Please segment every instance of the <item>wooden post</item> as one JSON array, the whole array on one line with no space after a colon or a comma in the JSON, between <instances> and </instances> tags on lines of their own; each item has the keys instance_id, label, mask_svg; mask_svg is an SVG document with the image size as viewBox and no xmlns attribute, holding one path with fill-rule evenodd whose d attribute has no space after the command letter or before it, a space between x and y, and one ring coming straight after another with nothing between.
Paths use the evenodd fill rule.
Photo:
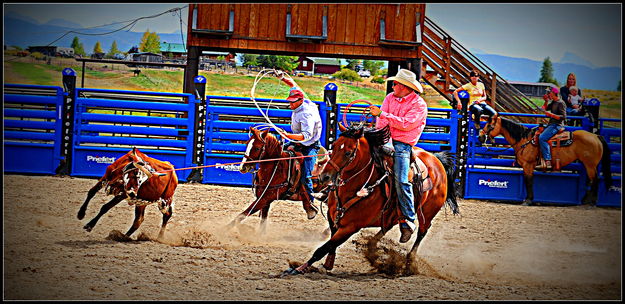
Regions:
<instances>
[{"instance_id":1,"label":"wooden post","mask_svg":"<svg viewBox=\"0 0 625 304\"><path fill-rule=\"evenodd\" d=\"M184 72L184 80L183 87L184 93L188 93L195 94L195 87L194 78L198 75L199 71L199 59L201 51L199 47L188 47L187 65Z\"/></svg>"},{"instance_id":2,"label":"wooden post","mask_svg":"<svg viewBox=\"0 0 625 304\"><path fill-rule=\"evenodd\" d=\"M492 105L491 105L497 112L496 105L496 94L497 78L496 80L497 74L493 73L491 81L491 101Z\"/></svg>"},{"instance_id":3,"label":"wooden post","mask_svg":"<svg viewBox=\"0 0 625 304\"><path fill-rule=\"evenodd\" d=\"M389 61L388 68L388 77L391 77L396 75L399 70L399 67L400 63L396 61ZM387 82L387 88L386 92L387 94L393 92L392 86L392 82Z\"/></svg>"}]
</instances>

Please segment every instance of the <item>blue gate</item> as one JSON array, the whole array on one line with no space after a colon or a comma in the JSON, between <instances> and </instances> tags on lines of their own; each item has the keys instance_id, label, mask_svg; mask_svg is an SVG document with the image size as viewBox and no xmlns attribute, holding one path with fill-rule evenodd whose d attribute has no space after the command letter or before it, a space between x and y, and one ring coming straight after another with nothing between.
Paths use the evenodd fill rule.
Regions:
<instances>
[{"instance_id":1,"label":"blue gate","mask_svg":"<svg viewBox=\"0 0 625 304\"><path fill-rule=\"evenodd\" d=\"M170 162L177 168L192 167L195 104L199 101L191 94L110 90L78 88L76 92L74 136L73 138L71 174L75 176L102 176L107 166L134 147L136 147L151 157ZM181 170L176 172L180 181L186 181L189 170Z\"/></svg>"},{"instance_id":2,"label":"blue gate","mask_svg":"<svg viewBox=\"0 0 625 304\"><path fill-rule=\"evenodd\" d=\"M64 95L63 89L55 86L44 86L4 84L4 99L3 103L4 111L4 172L12 172L42 174L54 174L60 161L62 117L61 117Z\"/></svg>"},{"instance_id":3,"label":"blue gate","mask_svg":"<svg viewBox=\"0 0 625 304\"><path fill-rule=\"evenodd\" d=\"M478 146L477 132L470 123L468 147L468 152L464 198L468 199L514 201L522 201L526 196L525 187L522 168L515 163L514 151L502 136L495 137L491 147ZM535 171L534 176L534 201L539 202L569 205L580 205L587 188L587 179L585 170L580 162L574 162L562 168L562 172L546 173ZM612 191L606 192L603 182L603 176L601 179L598 205L605 206L620 206L620 200L614 200L614 191L620 193L620 176L612 175L618 185ZM603 132L617 138L619 144L609 144L612 152L620 151L620 129L604 129ZM620 175L620 152L612 155L612 172ZM545 117L543 115L505 113L501 112L501 116ZM581 127L566 127L567 130L577 130L590 127L589 121L585 121ZM532 129L538 124L521 124Z\"/></svg>"},{"instance_id":4,"label":"blue gate","mask_svg":"<svg viewBox=\"0 0 625 304\"><path fill-rule=\"evenodd\" d=\"M252 185L252 175L239 173L239 164L227 164L241 161L246 148L245 143L249 138L249 128L258 124L267 123L250 98L241 97L207 96L207 107L205 141L204 166L213 166L204 168L202 183L248 186ZM292 111L288 107L286 100L255 98L259 106L275 125L291 133L290 120ZM321 118L325 123L326 117L326 103L315 101L319 108ZM320 141L325 142L325 133Z\"/></svg>"},{"instance_id":5,"label":"blue gate","mask_svg":"<svg viewBox=\"0 0 625 304\"><path fill-rule=\"evenodd\" d=\"M419 140L417 146L427 151L431 152L448 151L452 153L457 153L458 121L461 116L456 110L437 108L428 108L428 116L426 120L426 126ZM358 122L364 119L363 114L363 110L369 105L355 104L349 108L346 118L347 123L354 122ZM339 105L337 102L338 108L337 113L338 117L337 122L342 122L344 109L348 104L343 103ZM336 132L340 135L340 131ZM336 127L338 131L338 125Z\"/></svg>"}]
</instances>

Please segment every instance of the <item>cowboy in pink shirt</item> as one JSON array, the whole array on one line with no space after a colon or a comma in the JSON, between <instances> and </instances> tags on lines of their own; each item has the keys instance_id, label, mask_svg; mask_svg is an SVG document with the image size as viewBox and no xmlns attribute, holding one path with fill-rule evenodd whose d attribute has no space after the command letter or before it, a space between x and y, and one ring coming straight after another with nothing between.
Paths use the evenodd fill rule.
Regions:
<instances>
[{"instance_id":1,"label":"cowboy in pink shirt","mask_svg":"<svg viewBox=\"0 0 625 304\"><path fill-rule=\"evenodd\" d=\"M401 68L396 76L388 78L388 81L393 81L393 93L388 94L384 100L381 109L375 106L369 107L371 115L378 116L376 123L376 128L382 128L389 125L392 142L395 149L393 170L395 178L395 187L398 193L398 198L404 219L400 219L400 229L401 233L400 242L405 243L409 240L415 228L415 217L414 196L412 186L408 178L410 167L410 158L413 146L417 143L425 127L427 115L427 105L422 97L415 92L423 93L423 89L413 72Z\"/></svg>"}]
</instances>

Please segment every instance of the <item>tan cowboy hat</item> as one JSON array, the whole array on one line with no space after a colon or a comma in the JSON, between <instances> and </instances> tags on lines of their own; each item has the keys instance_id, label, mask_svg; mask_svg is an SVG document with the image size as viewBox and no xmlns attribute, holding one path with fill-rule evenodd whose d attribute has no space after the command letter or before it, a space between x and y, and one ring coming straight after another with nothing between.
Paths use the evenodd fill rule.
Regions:
<instances>
[{"instance_id":1,"label":"tan cowboy hat","mask_svg":"<svg viewBox=\"0 0 625 304\"><path fill-rule=\"evenodd\" d=\"M420 83L416 78L416 74L411 71L406 69L400 69L395 77L388 77L387 81L396 81L409 87L420 93L424 92L423 91L422 85Z\"/></svg>"}]
</instances>

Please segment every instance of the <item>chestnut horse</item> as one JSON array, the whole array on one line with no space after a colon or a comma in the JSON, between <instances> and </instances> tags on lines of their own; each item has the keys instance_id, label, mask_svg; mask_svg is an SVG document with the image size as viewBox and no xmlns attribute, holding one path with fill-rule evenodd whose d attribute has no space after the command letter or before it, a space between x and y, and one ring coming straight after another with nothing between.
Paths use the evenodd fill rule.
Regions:
<instances>
[{"instance_id":1,"label":"chestnut horse","mask_svg":"<svg viewBox=\"0 0 625 304\"><path fill-rule=\"evenodd\" d=\"M293 156L282 149L282 143L272 134L268 130L261 131L251 126L250 130L252 134L250 138L246 143L247 147L240 170L241 173L247 173L255 170L256 164L249 161L265 160L281 158L288 158L281 160L260 162L258 170L253 180L253 186L255 190L256 200L246 209L237 216L228 226L231 227L239 223L246 217L260 211L261 220L260 225L260 233L264 232L266 228L266 221L271 203L276 200L288 200L301 201L309 219L313 218L318 213L308 196L304 187L299 178L302 171L303 158L289 159ZM316 175L320 167L328 160L318 159L312 176ZM295 156L303 156L298 151Z\"/></svg>"},{"instance_id":2,"label":"chestnut horse","mask_svg":"<svg viewBox=\"0 0 625 304\"><path fill-rule=\"evenodd\" d=\"M398 223L401 215L398 205L392 177L384 168L389 166L383 165L381 148L390 136L388 127L377 130L369 128L365 129L362 125L347 129L339 123L339 126L343 132L334 144L330 159L319 177L321 184L332 183L329 195L327 216L330 226L331 238L314 252L309 260L295 269L288 269L286 273L297 274L304 272L315 262L328 255L323 266L330 271L333 267L337 248L362 228L373 227L382 227L371 242L375 246L385 233ZM415 259L418 246L427 233L434 217L445 203L449 204L454 214L458 214L458 207L455 196L454 181L454 166L452 157L448 152L430 153L418 147L413 147L413 153L426 164L429 178L431 182L431 188L421 192L418 184L413 185L415 196L415 209L419 224L416 240L406 258L406 273L410 275L412 263Z\"/></svg>"},{"instance_id":3,"label":"chestnut horse","mask_svg":"<svg viewBox=\"0 0 625 304\"><path fill-rule=\"evenodd\" d=\"M606 141L603 137L584 130L577 130L572 132L573 142L570 146L551 147L552 159L559 159L561 168L576 160L580 160L583 164L589 179L590 189L584 196L582 203L594 205L597 203L599 178L597 166L601 160L603 174L605 179L606 188L610 187L612 180L611 174L610 151ZM501 134L515 151L516 162L523 168L525 185L527 194L523 204L528 205L533 204L534 195L533 190L533 176L537 161L541 155L540 147L531 143L536 133L536 128L530 129L512 120L495 115L480 132L478 138L483 144L488 137L493 138Z\"/></svg>"}]
</instances>

